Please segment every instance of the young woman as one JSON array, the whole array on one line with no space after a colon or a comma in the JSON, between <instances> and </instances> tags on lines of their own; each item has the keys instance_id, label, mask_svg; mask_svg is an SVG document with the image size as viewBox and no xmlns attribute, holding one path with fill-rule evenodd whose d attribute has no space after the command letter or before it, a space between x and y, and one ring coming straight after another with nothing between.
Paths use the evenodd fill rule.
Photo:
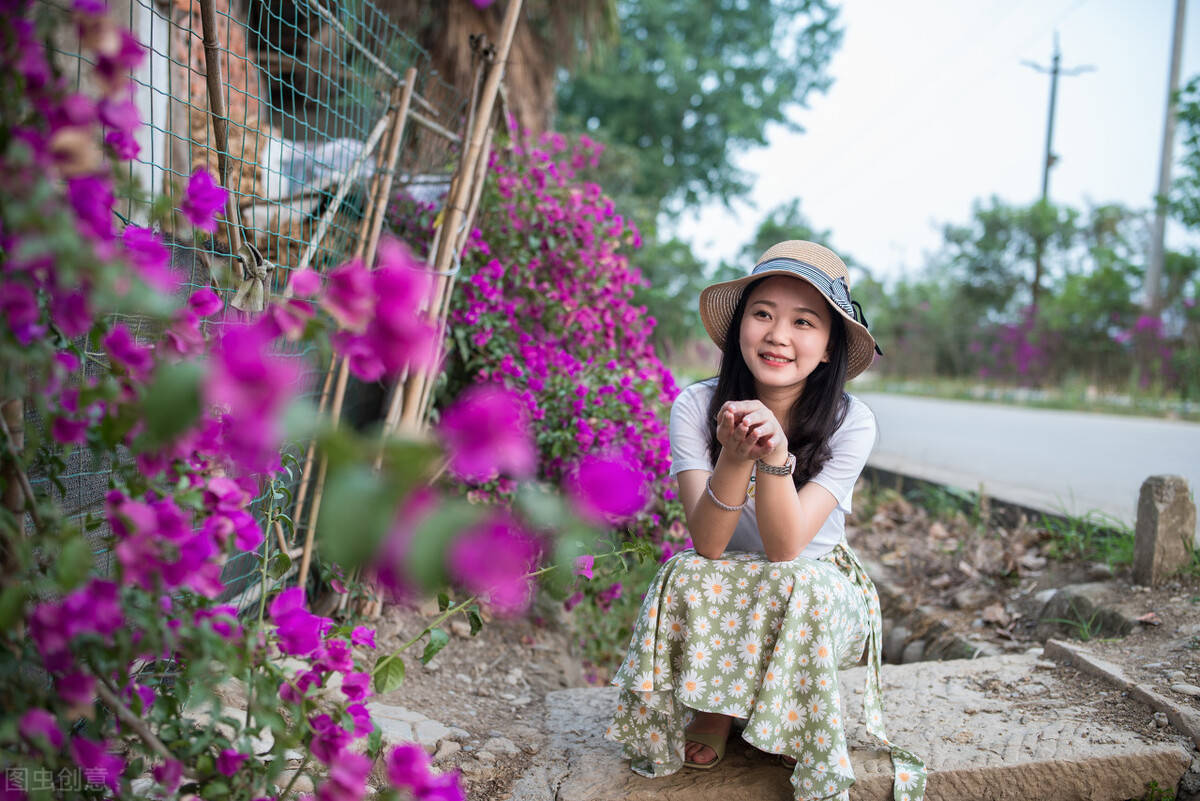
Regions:
<instances>
[{"instance_id":1,"label":"young woman","mask_svg":"<svg viewBox=\"0 0 1200 801\"><path fill-rule=\"evenodd\" d=\"M923 797L925 766L914 755L891 745L884 736L879 681L881 623L876 589L845 541L844 518L851 510L852 491L876 437L872 411L844 390L844 383L871 365L877 348L858 305L851 300L846 266L834 252L812 242L786 241L769 248L748 277L711 286L700 294L700 313L707 332L723 353L718 377L685 388L673 405L670 427L672 466L694 547L666 562L647 591L626 659L613 681L623 692L608 737L624 744L633 771L648 776L670 775L683 766L708 769L720 762L735 718L744 721L743 739L762 750L783 755L797 799L847 798L853 781L836 670L856 665L866 651L868 669L864 700L867 729L892 749L896 799Z\"/></svg>"}]
</instances>

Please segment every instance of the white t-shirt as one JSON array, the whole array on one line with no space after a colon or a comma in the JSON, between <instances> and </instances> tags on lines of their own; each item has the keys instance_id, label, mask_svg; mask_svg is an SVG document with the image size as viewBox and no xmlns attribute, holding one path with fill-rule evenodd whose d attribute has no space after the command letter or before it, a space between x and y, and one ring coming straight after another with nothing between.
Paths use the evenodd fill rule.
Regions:
<instances>
[{"instance_id":1,"label":"white t-shirt","mask_svg":"<svg viewBox=\"0 0 1200 801\"><path fill-rule=\"evenodd\" d=\"M849 396L849 406L842 424L833 434L830 441L832 455L818 474L810 480L829 490L838 503L801 555L810 558L817 558L831 551L845 536L845 515L851 512L853 489L876 439L876 421L867 405L853 396ZM714 462L708 448L708 407L716 387L717 379L713 378L692 385L683 390L673 404L670 419L671 477L688 470L714 471ZM755 498L750 496L726 550L764 552L757 524ZM756 479L752 472L751 487Z\"/></svg>"}]
</instances>

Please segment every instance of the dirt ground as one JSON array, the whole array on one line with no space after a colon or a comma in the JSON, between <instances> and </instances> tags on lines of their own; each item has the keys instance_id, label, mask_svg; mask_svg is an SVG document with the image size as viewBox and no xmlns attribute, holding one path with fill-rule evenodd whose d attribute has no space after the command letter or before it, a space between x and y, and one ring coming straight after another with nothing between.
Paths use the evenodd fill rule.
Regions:
<instances>
[{"instance_id":1,"label":"dirt ground","mask_svg":"<svg viewBox=\"0 0 1200 801\"><path fill-rule=\"evenodd\" d=\"M578 658L570 649L575 636L567 628L560 604L540 600L526 616L489 619L474 638L464 617L451 619L444 626L452 636L447 646L425 667L418 660L423 644L406 650L407 675L400 689L373 700L399 705L450 727L462 729L470 734L454 752L434 758L441 771L459 770L470 801L503 801L510 796L513 784L544 745L545 694L563 688L585 685ZM376 627L380 654L387 654L420 632L437 613L435 606L387 605ZM488 753L505 739L516 747L510 752Z\"/></svg>"},{"instance_id":2,"label":"dirt ground","mask_svg":"<svg viewBox=\"0 0 1200 801\"><path fill-rule=\"evenodd\" d=\"M1061 534L1012 512L961 511L936 515L895 493L882 493L870 499L848 524L849 543L861 557L882 565L905 610L920 608L965 640L986 643L1001 652L1024 652L1052 638L1082 642L1087 649L1122 668L1127 676L1183 703L1200 709L1200 697L1171 688L1200 685L1200 577L1184 573L1156 588L1133 585L1130 566L1112 565L1063 551ZM1062 600L1077 591L1095 604ZM1132 630L1122 633L1119 629L1133 621Z\"/></svg>"}]
</instances>

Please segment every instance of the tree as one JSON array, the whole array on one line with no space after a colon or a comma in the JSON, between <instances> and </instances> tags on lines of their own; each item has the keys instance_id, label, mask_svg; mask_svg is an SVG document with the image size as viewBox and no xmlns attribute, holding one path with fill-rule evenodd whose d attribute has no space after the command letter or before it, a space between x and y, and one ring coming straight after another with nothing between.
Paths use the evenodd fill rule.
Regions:
<instances>
[{"instance_id":1,"label":"tree","mask_svg":"<svg viewBox=\"0 0 1200 801\"><path fill-rule=\"evenodd\" d=\"M1200 75L1195 75L1177 95L1178 120L1183 129L1183 151L1179 161L1181 172L1174 181L1169 199L1171 212L1183 225L1193 229L1200 228Z\"/></svg>"},{"instance_id":2,"label":"tree","mask_svg":"<svg viewBox=\"0 0 1200 801\"><path fill-rule=\"evenodd\" d=\"M586 131L602 141L635 149L638 161L635 191L661 209L664 200L680 206L715 197L727 203L749 190L748 176L734 166L730 156L751 145L764 144L766 124L776 122L798 131L799 125L787 116L790 108L803 104L812 90L824 91L831 81L824 71L842 35L835 26L837 11L827 0L620 0L617 5L619 42L561 82L557 92L560 131Z\"/></svg>"}]
</instances>

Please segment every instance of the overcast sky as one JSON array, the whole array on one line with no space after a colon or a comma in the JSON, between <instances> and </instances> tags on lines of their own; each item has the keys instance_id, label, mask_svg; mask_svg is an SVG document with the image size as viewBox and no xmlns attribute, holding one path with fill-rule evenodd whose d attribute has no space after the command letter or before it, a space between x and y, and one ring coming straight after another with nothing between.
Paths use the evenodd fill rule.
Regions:
<instances>
[{"instance_id":1,"label":"overcast sky","mask_svg":"<svg viewBox=\"0 0 1200 801\"><path fill-rule=\"evenodd\" d=\"M1149 207L1156 187L1166 94L1174 0L846 0L842 5L843 44L830 63L833 86L793 115L807 130L800 134L772 128L769 146L742 155L736 162L757 178L750 198L757 208L711 206L685 216L677 231L712 261L732 259L768 210L797 196L813 227L831 230L834 246L867 265L879 278L893 278L924 263L923 253L938 247L940 223L968 221L973 200L996 195L1012 203L1032 203L1040 192L1050 79L1022 62L1050 65L1055 29L1059 34L1063 69L1091 65L1095 71L1059 79L1054 148L1060 158L1050 176L1050 196L1054 201L1081 206L1116 201L1142 210ZM1181 84L1200 71L1200 4L1191 2L1186 16ZM1168 230L1167 247L1196 244L1196 238L1176 228Z\"/></svg>"}]
</instances>

